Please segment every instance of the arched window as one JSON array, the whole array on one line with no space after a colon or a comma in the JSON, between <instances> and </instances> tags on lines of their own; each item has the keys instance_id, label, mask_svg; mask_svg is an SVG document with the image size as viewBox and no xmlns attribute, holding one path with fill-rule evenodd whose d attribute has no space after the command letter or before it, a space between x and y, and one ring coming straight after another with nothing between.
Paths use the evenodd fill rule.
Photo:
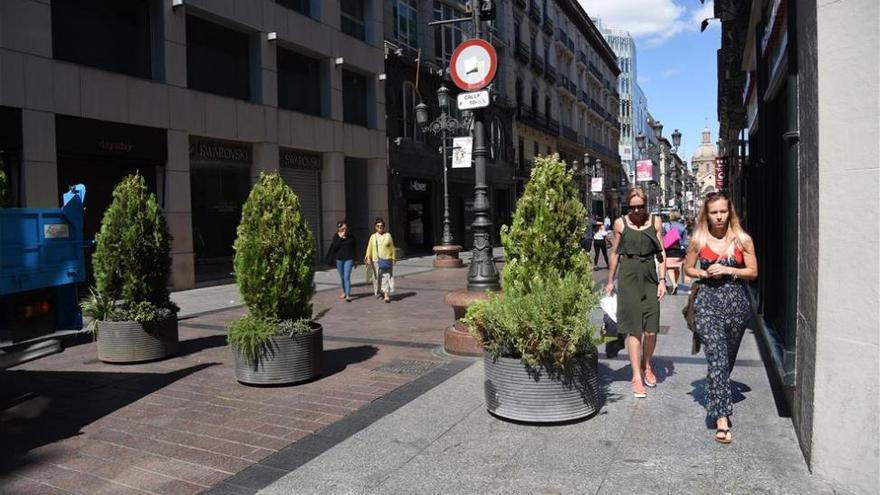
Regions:
<instances>
[{"instance_id":1,"label":"arched window","mask_svg":"<svg viewBox=\"0 0 880 495\"><path fill-rule=\"evenodd\" d=\"M491 122L490 127L490 159L497 161L502 159L503 151L506 144L505 135L502 122L499 117L495 117Z\"/></svg>"}]
</instances>

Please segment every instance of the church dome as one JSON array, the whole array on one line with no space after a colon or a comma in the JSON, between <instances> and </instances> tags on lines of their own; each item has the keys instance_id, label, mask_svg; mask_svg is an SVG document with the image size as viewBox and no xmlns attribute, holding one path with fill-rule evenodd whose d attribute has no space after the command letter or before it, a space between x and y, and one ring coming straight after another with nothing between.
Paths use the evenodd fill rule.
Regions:
<instances>
[{"instance_id":1,"label":"church dome","mask_svg":"<svg viewBox=\"0 0 880 495\"><path fill-rule=\"evenodd\" d=\"M695 162L714 161L718 153L717 147L711 141L711 132L707 126L702 132L702 141L693 154L691 162Z\"/></svg>"}]
</instances>

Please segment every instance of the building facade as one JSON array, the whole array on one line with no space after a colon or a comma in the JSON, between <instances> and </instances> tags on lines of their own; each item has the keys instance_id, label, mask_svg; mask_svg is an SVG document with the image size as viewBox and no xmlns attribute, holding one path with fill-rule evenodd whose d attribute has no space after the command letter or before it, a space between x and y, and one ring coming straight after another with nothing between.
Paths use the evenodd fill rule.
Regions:
<instances>
[{"instance_id":1,"label":"building facade","mask_svg":"<svg viewBox=\"0 0 880 495\"><path fill-rule=\"evenodd\" d=\"M348 216L356 233L367 233L372 217L388 213L385 129L385 92L379 76L384 72L381 1L375 0L240 0L224 2L189 0L177 7L166 1L88 3L69 0L0 2L0 136L21 136L20 143L3 144L3 164L11 174L16 205L51 208L59 204L61 191L70 184L87 184L86 236L95 235L115 183L127 173L142 173L164 209L172 235L172 284L175 289L191 288L198 282L231 277L232 244L242 205L260 172L278 170L298 194L321 253L335 231L335 221Z\"/></svg>"},{"instance_id":2,"label":"building facade","mask_svg":"<svg viewBox=\"0 0 880 495\"><path fill-rule=\"evenodd\" d=\"M718 152L716 145L711 142L711 130L707 127L702 130L701 143L694 152L691 159L692 167L696 170L695 174L698 184L700 195L704 195L709 192L715 190L715 173L716 159Z\"/></svg>"},{"instance_id":3,"label":"building facade","mask_svg":"<svg viewBox=\"0 0 880 495\"><path fill-rule=\"evenodd\" d=\"M449 90L448 114L464 124L466 115L456 109L456 96L460 92L449 78L449 61L454 49L464 40L474 36L471 22L432 27L427 25L430 21L469 17L464 2L456 0L390 0L385 3L386 81L386 123L390 172L389 185L389 213L392 233L398 246L407 254L431 252L432 245L439 244L442 234L444 207L442 137L424 132L415 121L415 105L424 102L428 107L429 122L440 115L437 90L442 86ZM511 141L513 109L506 98L496 98L492 105L483 111L489 151L487 158L487 184L493 224L492 243L501 242L497 232L502 224L510 224L515 200L515 174ZM452 160L452 138L470 136L469 129L448 133L447 158L450 224L454 242L468 249L472 247L471 224L473 220L474 168L449 168ZM509 31L510 3L498 5L498 15L488 31L490 40L501 55L509 48L503 40ZM507 83L504 72L499 71L492 84L499 92Z\"/></svg>"},{"instance_id":4,"label":"building facade","mask_svg":"<svg viewBox=\"0 0 880 495\"><path fill-rule=\"evenodd\" d=\"M859 146L854 143L875 143L880 129L880 58L876 49L880 41L880 4L873 0L844 0L837 2L775 0L715 1L715 16L722 20L722 43L718 55L721 178L715 181L731 195L755 241L760 275L756 283L759 341L764 345L773 382L780 391L783 413L790 414L803 453L813 473L850 493L875 493L880 485L880 432L876 418L880 353L877 302L880 298L880 259L875 255L880 232L875 213L880 207L880 173L875 146Z\"/></svg>"},{"instance_id":5,"label":"building facade","mask_svg":"<svg viewBox=\"0 0 880 495\"><path fill-rule=\"evenodd\" d=\"M500 69L509 83L500 89L517 110L512 130L517 175L524 183L535 157L557 153L567 162L598 160L601 165L596 172L603 178L602 193L592 194L585 179L580 186L585 198L592 197L588 202L591 212L602 215L618 211L618 184L623 174L618 151L620 124L618 119L620 99L617 78L620 72L615 55L579 3L573 0L514 0L499 6L510 21L510 36L504 40L510 48L499 56Z\"/></svg>"}]
</instances>

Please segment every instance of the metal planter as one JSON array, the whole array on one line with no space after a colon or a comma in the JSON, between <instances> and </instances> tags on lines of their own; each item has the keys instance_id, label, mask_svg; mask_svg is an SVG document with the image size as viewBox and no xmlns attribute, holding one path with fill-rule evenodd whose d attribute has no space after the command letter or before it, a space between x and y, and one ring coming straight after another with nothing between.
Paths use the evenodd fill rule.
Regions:
<instances>
[{"instance_id":1,"label":"metal planter","mask_svg":"<svg viewBox=\"0 0 880 495\"><path fill-rule=\"evenodd\" d=\"M312 329L310 333L301 335L272 337L267 345L264 354L255 362L251 362L234 348L232 350L235 360L235 377L240 383L255 385L277 385L294 383L309 380L319 375L321 371L323 350L323 328L319 323L311 322Z\"/></svg>"},{"instance_id":2,"label":"metal planter","mask_svg":"<svg viewBox=\"0 0 880 495\"><path fill-rule=\"evenodd\" d=\"M133 321L97 321L97 338L98 360L109 363L133 363L158 360L176 354L178 347L178 322L176 317L151 322L141 323Z\"/></svg>"},{"instance_id":3,"label":"metal planter","mask_svg":"<svg viewBox=\"0 0 880 495\"><path fill-rule=\"evenodd\" d=\"M595 351L573 358L565 370L551 374L543 367L529 369L521 359L484 356L485 378L484 386L486 404L489 412L502 418L518 421L544 423L569 421L583 418L591 415L598 411L598 356Z\"/></svg>"}]
</instances>

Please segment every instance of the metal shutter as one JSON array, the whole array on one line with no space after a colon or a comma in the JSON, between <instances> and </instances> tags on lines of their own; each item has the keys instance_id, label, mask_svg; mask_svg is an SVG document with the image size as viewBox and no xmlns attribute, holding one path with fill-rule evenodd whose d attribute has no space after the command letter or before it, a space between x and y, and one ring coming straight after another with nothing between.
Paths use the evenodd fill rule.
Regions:
<instances>
[{"instance_id":1,"label":"metal shutter","mask_svg":"<svg viewBox=\"0 0 880 495\"><path fill-rule=\"evenodd\" d=\"M283 179L294 191L298 197L304 215L313 234L316 260L320 259L322 255L321 242L322 237L320 226L320 183L319 172L314 170L306 170L281 166L280 172Z\"/></svg>"}]
</instances>

